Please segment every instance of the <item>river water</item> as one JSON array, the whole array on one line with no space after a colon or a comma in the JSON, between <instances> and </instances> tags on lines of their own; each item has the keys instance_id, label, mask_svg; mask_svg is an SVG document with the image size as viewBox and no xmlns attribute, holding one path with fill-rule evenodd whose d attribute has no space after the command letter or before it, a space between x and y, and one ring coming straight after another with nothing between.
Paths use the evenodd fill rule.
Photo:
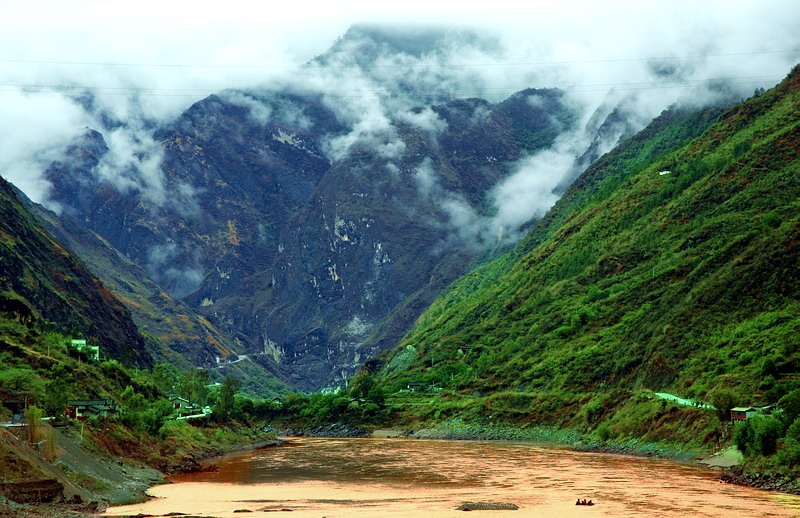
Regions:
<instances>
[{"instance_id":1,"label":"river water","mask_svg":"<svg viewBox=\"0 0 800 518\"><path fill-rule=\"evenodd\" d=\"M498 502L515 504L520 509L471 511L470 516L582 517L699 516L717 517L800 516L800 497L778 494L718 482L719 473L705 467L655 459L582 452L528 443L383 439L345 439L292 438L286 446L226 456L218 460L219 471L171 476L172 484L155 486L148 492L155 498L144 504L109 508L106 515L164 515L177 512L201 516L228 517L288 515L294 517L438 517L463 516L457 507L465 502ZM593 499L593 507L574 505L577 498Z\"/></svg>"}]
</instances>

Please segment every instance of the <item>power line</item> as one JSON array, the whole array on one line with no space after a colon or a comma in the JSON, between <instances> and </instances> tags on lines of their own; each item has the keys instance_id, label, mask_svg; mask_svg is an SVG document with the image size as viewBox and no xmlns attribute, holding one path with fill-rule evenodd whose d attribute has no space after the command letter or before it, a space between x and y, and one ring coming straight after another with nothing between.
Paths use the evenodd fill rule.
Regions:
<instances>
[{"instance_id":1,"label":"power line","mask_svg":"<svg viewBox=\"0 0 800 518\"><path fill-rule=\"evenodd\" d=\"M604 63L658 61L690 60L726 57L736 57L771 54L800 53L800 49L793 49L756 51L678 56L643 57L574 60L544 61L503 62L437 64L438 67L451 68L525 66L535 66ZM309 65L259 65L249 64L245 65L235 64L228 65L163 63L138 63L44 60L6 59L0 59L0 63L79 66L120 67L165 68L237 69L300 69ZM389 64L385 65L322 65L326 68L344 68L371 69L396 68L406 69L421 68L429 68L424 64Z\"/></svg>"}]
</instances>

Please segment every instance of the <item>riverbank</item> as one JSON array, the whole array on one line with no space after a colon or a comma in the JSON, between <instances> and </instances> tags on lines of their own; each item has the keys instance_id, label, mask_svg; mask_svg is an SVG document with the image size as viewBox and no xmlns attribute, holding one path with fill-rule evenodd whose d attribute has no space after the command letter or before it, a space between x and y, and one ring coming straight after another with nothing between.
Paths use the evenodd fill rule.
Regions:
<instances>
[{"instance_id":1,"label":"riverbank","mask_svg":"<svg viewBox=\"0 0 800 518\"><path fill-rule=\"evenodd\" d=\"M377 428L371 436L378 438L394 438L456 440L499 440L532 442L556 445L580 452L601 453L639 457L660 458L682 462L697 463L720 472L720 481L754 488L781 492L800 496L800 479L795 475L753 472L741 467L743 456L733 446L714 453L674 444L652 443L634 439L618 442L602 442L575 431L543 427L522 428L504 425L492 425L467 423L457 418L435 426L412 428ZM358 434L348 435L342 432L349 428L342 426L337 428L335 437L364 437L364 430L358 429ZM299 435L319 437L325 436L323 427L305 431Z\"/></svg>"},{"instance_id":2,"label":"riverbank","mask_svg":"<svg viewBox=\"0 0 800 518\"><path fill-rule=\"evenodd\" d=\"M800 478L797 474L791 475L776 473L756 473L750 472L740 466L735 466L730 468L726 468L721 478L722 482L751 487L765 490L774 491L796 495L800 495Z\"/></svg>"},{"instance_id":3,"label":"riverbank","mask_svg":"<svg viewBox=\"0 0 800 518\"><path fill-rule=\"evenodd\" d=\"M640 457L662 458L679 462L689 462L701 464L720 471L720 481L760 489L780 492L800 496L800 478L798 474L764 473L740 465L743 461L743 456L733 446L714 453L680 445L647 442L635 439L618 442L602 442L575 431L543 427L519 428L513 426L466 423L457 418L437 426L391 431L381 429L381 436L427 439L462 440L497 440L526 441L560 445L578 452L603 453Z\"/></svg>"},{"instance_id":4,"label":"riverbank","mask_svg":"<svg viewBox=\"0 0 800 518\"><path fill-rule=\"evenodd\" d=\"M56 453L49 459L26 442L6 432L0 439L3 463L7 468L3 473L5 497L0 496L0 517L50 518L96 516L110 505L130 504L148 500L147 489L165 482L165 477L175 473L213 470L214 466L205 461L232 452L278 446L281 442L259 430L249 429L238 432L226 431L220 427L204 429L187 428L178 440L174 437L156 441L138 437L129 437L114 422L97 426L59 428L51 430ZM46 484L53 487L51 496L35 490L29 498L25 493L28 486Z\"/></svg>"},{"instance_id":5,"label":"riverbank","mask_svg":"<svg viewBox=\"0 0 800 518\"><path fill-rule=\"evenodd\" d=\"M507 425L467 423L459 419L453 419L440 425L403 430L398 436L410 438L457 440L501 440L534 442L559 445L581 452L608 453L644 457L662 458L680 461L688 461L705 457L707 452L677 445L653 443L632 439L620 442L602 442L574 430L559 429L539 426L522 428Z\"/></svg>"}]
</instances>

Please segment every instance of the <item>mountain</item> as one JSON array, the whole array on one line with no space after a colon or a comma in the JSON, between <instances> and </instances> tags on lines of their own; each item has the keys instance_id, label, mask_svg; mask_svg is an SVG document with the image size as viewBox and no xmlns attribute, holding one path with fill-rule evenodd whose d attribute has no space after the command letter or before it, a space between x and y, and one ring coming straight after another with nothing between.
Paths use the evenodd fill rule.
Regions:
<instances>
[{"instance_id":1,"label":"mountain","mask_svg":"<svg viewBox=\"0 0 800 518\"><path fill-rule=\"evenodd\" d=\"M127 309L84 265L81 261L67 251L42 228L18 198L14 188L6 181L0 178L0 297L0 316L5 324L2 332L11 336L2 340L34 340L44 331L57 331L77 339L86 339L92 344L100 346L101 354L105 357L118 360L130 366L147 367L152 365L152 359Z\"/></svg>"},{"instance_id":2,"label":"mountain","mask_svg":"<svg viewBox=\"0 0 800 518\"><path fill-rule=\"evenodd\" d=\"M440 290L463 273L476 260L510 245L514 230L491 223L496 210L489 194L518 168L520 161L550 147L566 134L589 132L587 142L600 137L599 128L605 116L600 113L597 127L582 128L579 109L559 90L523 90L498 103L475 98L425 103L419 90L401 87L393 98L362 92L346 105L330 91L302 90L301 85L289 84L273 90L225 91L196 103L173 121L157 126L147 135L159 144L137 154L138 167L153 174L142 180L134 180L134 167L122 168L114 178L105 171L114 164L121 134L130 129L123 120L104 133L88 129L45 174L52 187L51 206L60 210L64 240L92 255L78 229L95 234L121 254L96 264L100 273L112 263L130 261L184 307L177 311L195 323L170 348L188 356L197 365L210 366L214 352L242 354L302 390L342 383L364 360L391 348ZM308 64L308 75L341 74L342 67L321 68L323 62L361 63L379 47L381 54L399 59L413 51L400 49L418 39L359 28L347 33L330 52ZM385 80L379 67L366 66L344 74L375 82ZM433 30L431 38L475 39L468 33L445 36ZM162 325L152 332L169 341L169 330ZM156 287L142 288L153 302ZM132 292L117 282L117 294Z\"/></svg>"},{"instance_id":3,"label":"mountain","mask_svg":"<svg viewBox=\"0 0 800 518\"><path fill-rule=\"evenodd\" d=\"M273 373L296 388L310 390L344 383L366 360L394 347L419 315L444 288L476 264L508 249L588 165L641 126L633 97L603 104L593 115L566 93L555 89L525 89L499 101L461 95L465 88L480 94L486 88L471 70L447 65L464 49L490 57L500 52L498 41L467 31L356 26L294 76L278 81L269 88L221 92L199 101L171 122L144 125L109 117L102 132L89 129L44 174L53 187L48 206L60 212L62 238L84 253L120 295L143 294L131 300L134 315L154 336L199 366L214 367L218 353L223 358L245 355L261 373ZM154 284L130 289L143 272ZM113 265L127 267L127 274L104 273ZM176 316L161 318L154 309L163 307ZM82 231L101 238L92 246ZM533 191L521 201L519 193Z\"/></svg>"},{"instance_id":4,"label":"mountain","mask_svg":"<svg viewBox=\"0 0 800 518\"><path fill-rule=\"evenodd\" d=\"M479 100L455 101L416 112L443 122L438 136L413 121L395 120L394 144L403 149L402 154L385 156L372 147L355 145L347 154L333 161L323 148L344 131L331 110L312 99L283 95L261 98L238 92L271 113L302 113L305 122L292 124L276 117L264 126L247 109L223 96L213 96L195 104L177 120L155 132L165 149L162 170L172 204L154 206L142 192L121 192L91 174L107 150L99 133L91 131L47 171L65 218L101 236L171 292L239 341L265 365L275 365L299 387L310 388L342 380L376 349L363 345L372 328L409 297L401 323L389 324L390 337L378 336L374 341L392 343L439 289L458 276L481 251L452 240L452 227L437 195L471 206L480 206L486 192L509 172L510 166L524 154L547 146L561 133L552 121L569 128L574 125L573 115L563 104L558 91L526 91L497 104ZM533 95L548 100L538 107L526 102Z\"/></svg>"},{"instance_id":5,"label":"mountain","mask_svg":"<svg viewBox=\"0 0 800 518\"><path fill-rule=\"evenodd\" d=\"M605 435L658 440L675 433L687 433L687 441L702 440L705 420L690 412L671 414L644 395L663 390L699 401L713 401L716 395L730 390L735 404L773 403L797 386L796 376L800 363L797 339L800 334L800 204L800 138L797 108L800 97L800 67L796 67L780 85L720 113L719 107L702 110L669 109L646 128L595 162L572 185L545 217L538 221L517 248L459 279L426 310L396 350L367 366L390 391L413 383L433 384L455 393L488 396L473 410L438 410L442 416L456 412L566 426L592 431L603 425Z\"/></svg>"}]
</instances>

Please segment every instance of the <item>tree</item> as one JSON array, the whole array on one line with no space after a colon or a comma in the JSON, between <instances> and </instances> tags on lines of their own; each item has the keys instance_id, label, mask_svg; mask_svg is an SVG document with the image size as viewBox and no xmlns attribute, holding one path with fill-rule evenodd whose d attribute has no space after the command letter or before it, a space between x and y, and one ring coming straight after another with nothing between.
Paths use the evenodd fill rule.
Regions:
<instances>
[{"instance_id":1,"label":"tree","mask_svg":"<svg viewBox=\"0 0 800 518\"><path fill-rule=\"evenodd\" d=\"M787 465L795 465L800 464L800 418L796 418L787 431L784 441L784 447L780 454L782 462Z\"/></svg>"},{"instance_id":2,"label":"tree","mask_svg":"<svg viewBox=\"0 0 800 518\"><path fill-rule=\"evenodd\" d=\"M34 405L30 405L26 411L25 414L28 426L28 440L31 444L38 442L41 438L42 431L41 430L41 420L43 413L41 409Z\"/></svg>"},{"instance_id":3,"label":"tree","mask_svg":"<svg viewBox=\"0 0 800 518\"><path fill-rule=\"evenodd\" d=\"M371 374L366 374L356 379L350 391L351 398L362 399L373 403L382 408L385 403L385 390L376 380Z\"/></svg>"},{"instance_id":4,"label":"tree","mask_svg":"<svg viewBox=\"0 0 800 518\"><path fill-rule=\"evenodd\" d=\"M720 421L724 423L728 422L731 418L730 410L736 405L736 397L733 392L725 389L721 389L713 394L711 398L712 403L716 410L717 415Z\"/></svg>"},{"instance_id":5,"label":"tree","mask_svg":"<svg viewBox=\"0 0 800 518\"><path fill-rule=\"evenodd\" d=\"M179 370L173 365L166 363L157 363L152 370L152 378L158 388L164 393L168 393L173 390L181 378Z\"/></svg>"},{"instance_id":6,"label":"tree","mask_svg":"<svg viewBox=\"0 0 800 518\"><path fill-rule=\"evenodd\" d=\"M782 411L782 418L786 424L787 429L800 415L800 389L796 389L783 396L779 401L778 406Z\"/></svg>"},{"instance_id":7,"label":"tree","mask_svg":"<svg viewBox=\"0 0 800 518\"><path fill-rule=\"evenodd\" d=\"M227 420L232 417L236 408L235 395L241 385L241 381L237 378L233 377L226 377L221 388L215 405L213 411L215 419L220 420Z\"/></svg>"},{"instance_id":8,"label":"tree","mask_svg":"<svg viewBox=\"0 0 800 518\"><path fill-rule=\"evenodd\" d=\"M143 395L135 392L133 388L129 384L120 396L120 400L121 408L120 417L123 422L132 429L140 431L143 427L143 413L148 406L147 402Z\"/></svg>"},{"instance_id":9,"label":"tree","mask_svg":"<svg viewBox=\"0 0 800 518\"><path fill-rule=\"evenodd\" d=\"M208 403L209 393L208 385L209 377L208 371L203 369L194 369L185 373L180 379L176 387L178 395L199 406L204 406Z\"/></svg>"},{"instance_id":10,"label":"tree","mask_svg":"<svg viewBox=\"0 0 800 518\"><path fill-rule=\"evenodd\" d=\"M754 415L738 426L734 434L734 440L738 449L748 456L759 455L770 455L775 453L778 439L780 438L782 429L781 422L773 416L763 415Z\"/></svg>"},{"instance_id":11,"label":"tree","mask_svg":"<svg viewBox=\"0 0 800 518\"><path fill-rule=\"evenodd\" d=\"M0 386L9 391L21 392L31 394L36 393L40 393L43 387L43 383L37 374L33 370L26 366L17 368L10 368L0 371Z\"/></svg>"},{"instance_id":12,"label":"tree","mask_svg":"<svg viewBox=\"0 0 800 518\"><path fill-rule=\"evenodd\" d=\"M155 436L159 434L167 418L171 416L173 412L173 408L169 401L162 399L154 402L142 413L141 422L150 435Z\"/></svg>"},{"instance_id":13,"label":"tree","mask_svg":"<svg viewBox=\"0 0 800 518\"><path fill-rule=\"evenodd\" d=\"M68 402L71 397L71 388L73 384L73 379L71 374L60 364L56 364L51 369L51 380L45 383L44 394L42 401L46 415L61 419L63 419Z\"/></svg>"}]
</instances>

